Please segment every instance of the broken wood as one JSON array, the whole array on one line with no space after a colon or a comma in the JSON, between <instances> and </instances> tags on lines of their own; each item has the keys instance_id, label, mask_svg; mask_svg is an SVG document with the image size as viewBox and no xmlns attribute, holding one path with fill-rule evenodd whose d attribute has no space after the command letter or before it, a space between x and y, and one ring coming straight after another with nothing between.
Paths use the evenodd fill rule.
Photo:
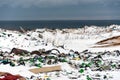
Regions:
<instances>
[{"instance_id":1,"label":"broken wood","mask_svg":"<svg viewBox=\"0 0 120 80\"><path fill-rule=\"evenodd\" d=\"M115 37L108 38L100 41L96 43L98 45L91 47L93 48L106 47L119 46L120 44L120 36L113 36Z\"/></svg>"},{"instance_id":2,"label":"broken wood","mask_svg":"<svg viewBox=\"0 0 120 80\"><path fill-rule=\"evenodd\" d=\"M47 67L37 68L31 69L28 71L35 73L35 74L47 72L58 71L62 70L61 69L61 66L59 65L60 66L55 66Z\"/></svg>"},{"instance_id":3,"label":"broken wood","mask_svg":"<svg viewBox=\"0 0 120 80\"><path fill-rule=\"evenodd\" d=\"M105 44L111 44L116 43L120 43L120 36L113 36L115 37L108 38L100 41L95 44L98 44L100 45Z\"/></svg>"}]
</instances>

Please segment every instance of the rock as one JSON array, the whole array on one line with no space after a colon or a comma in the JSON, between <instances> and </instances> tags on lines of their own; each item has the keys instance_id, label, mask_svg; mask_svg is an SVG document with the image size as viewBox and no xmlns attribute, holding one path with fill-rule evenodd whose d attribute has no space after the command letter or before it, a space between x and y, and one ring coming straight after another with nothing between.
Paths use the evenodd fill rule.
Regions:
<instances>
[{"instance_id":1,"label":"rock","mask_svg":"<svg viewBox=\"0 0 120 80\"><path fill-rule=\"evenodd\" d=\"M10 53L11 55L13 53L17 55L22 55L30 53L26 50L15 48L13 48Z\"/></svg>"},{"instance_id":2,"label":"rock","mask_svg":"<svg viewBox=\"0 0 120 80\"><path fill-rule=\"evenodd\" d=\"M41 56L43 54L38 51L33 51L29 54L33 55L34 54Z\"/></svg>"},{"instance_id":3,"label":"rock","mask_svg":"<svg viewBox=\"0 0 120 80\"><path fill-rule=\"evenodd\" d=\"M62 53L57 56L61 57L66 57L66 54Z\"/></svg>"}]
</instances>

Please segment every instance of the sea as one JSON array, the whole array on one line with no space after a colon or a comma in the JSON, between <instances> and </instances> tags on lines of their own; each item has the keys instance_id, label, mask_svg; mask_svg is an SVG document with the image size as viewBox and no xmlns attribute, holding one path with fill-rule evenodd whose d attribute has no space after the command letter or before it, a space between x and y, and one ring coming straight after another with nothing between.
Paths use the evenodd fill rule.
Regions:
<instances>
[{"instance_id":1,"label":"sea","mask_svg":"<svg viewBox=\"0 0 120 80\"><path fill-rule=\"evenodd\" d=\"M0 28L14 30L20 30L20 27L22 27L22 28L27 30L31 30L39 28L41 29L41 28L56 29L72 28L81 28L85 26L94 26L92 25L96 26L103 27L109 26L114 24L116 25L120 25L120 20L41 20L37 21L33 20L34 21L30 20L28 21L0 21Z\"/></svg>"}]
</instances>

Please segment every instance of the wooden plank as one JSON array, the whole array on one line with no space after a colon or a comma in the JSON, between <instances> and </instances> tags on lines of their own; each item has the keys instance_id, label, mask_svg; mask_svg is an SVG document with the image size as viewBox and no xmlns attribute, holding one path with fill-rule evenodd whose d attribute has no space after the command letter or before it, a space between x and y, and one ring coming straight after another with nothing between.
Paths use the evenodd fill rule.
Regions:
<instances>
[{"instance_id":1,"label":"wooden plank","mask_svg":"<svg viewBox=\"0 0 120 80\"><path fill-rule=\"evenodd\" d=\"M61 66L50 66L52 67L47 67L37 68L31 69L28 71L35 73L35 74L47 72L58 71L62 70L61 69Z\"/></svg>"},{"instance_id":2,"label":"wooden plank","mask_svg":"<svg viewBox=\"0 0 120 80\"><path fill-rule=\"evenodd\" d=\"M97 45L92 47L92 48L96 48L109 47L116 46L120 46L120 36L113 36L115 37L108 38L100 41L96 43Z\"/></svg>"}]
</instances>

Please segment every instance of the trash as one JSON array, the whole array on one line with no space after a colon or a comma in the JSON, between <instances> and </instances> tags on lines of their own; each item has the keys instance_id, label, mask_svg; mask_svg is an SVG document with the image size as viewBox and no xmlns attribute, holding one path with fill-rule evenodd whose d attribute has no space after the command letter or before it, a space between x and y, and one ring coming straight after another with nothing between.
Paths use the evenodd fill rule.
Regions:
<instances>
[{"instance_id":1,"label":"trash","mask_svg":"<svg viewBox=\"0 0 120 80\"><path fill-rule=\"evenodd\" d=\"M10 62L10 66L14 67L16 65L12 62Z\"/></svg>"},{"instance_id":2,"label":"trash","mask_svg":"<svg viewBox=\"0 0 120 80\"><path fill-rule=\"evenodd\" d=\"M92 80L89 76L88 74L87 76L87 80Z\"/></svg>"},{"instance_id":3,"label":"trash","mask_svg":"<svg viewBox=\"0 0 120 80\"><path fill-rule=\"evenodd\" d=\"M6 35L6 33L1 33L4 35Z\"/></svg>"},{"instance_id":4,"label":"trash","mask_svg":"<svg viewBox=\"0 0 120 80\"><path fill-rule=\"evenodd\" d=\"M10 53L10 54L15 53L13 54L20 55L26 54L30 53L26 50L15 48L13 48Z\"/></svg>"},{"instance_id":5,"label":"trash","mask_svg":"<svg viewBox=\"0 0 120 80\"><path fill-rule=\"evenodd\" d=\"M1 72L0 73L0 80L26 80L26 79L19 75L13 75L9 73ZM5 76L3 77L1 79L1 76Z\"/></svg>"},{"instance_id":6,"label":"trash","mask_svg":"<svg viewBox=\"0 0 120 80\"><path fill-rule=\"evenodd\" d=\"M35 64L35 66L41 68L42 67L40 63L39 64Z\"/></svg>"},{"instance_id":7,"label":"trash","mask_svg":"<svg viewBox=\"0 0 120 80\"><path fill-rule=\"evenodd\" d=\"M79 72L82 73L84 72L84 69L80 69Z\"/></svg>"},{"instance_id":8,"label":"trash","mask_svg":"<svg viewBox=\"0 0 120 80\"><path fill-rule=\"evenodd\" d=\"M61 71L61 66L50 66L52 67L48 67L36 68L28 70L36 74L46 72L59 71Z\"/></svg>"},{"instance_id":9,"label":"trash","mask_svg":"<svg viewBox=\"0 0 120 80\"><path fill-rule=\"evenodd\" d=\"M52 80L49 78L45 79L48 80Z\"/></svg>"}]
</instances>

